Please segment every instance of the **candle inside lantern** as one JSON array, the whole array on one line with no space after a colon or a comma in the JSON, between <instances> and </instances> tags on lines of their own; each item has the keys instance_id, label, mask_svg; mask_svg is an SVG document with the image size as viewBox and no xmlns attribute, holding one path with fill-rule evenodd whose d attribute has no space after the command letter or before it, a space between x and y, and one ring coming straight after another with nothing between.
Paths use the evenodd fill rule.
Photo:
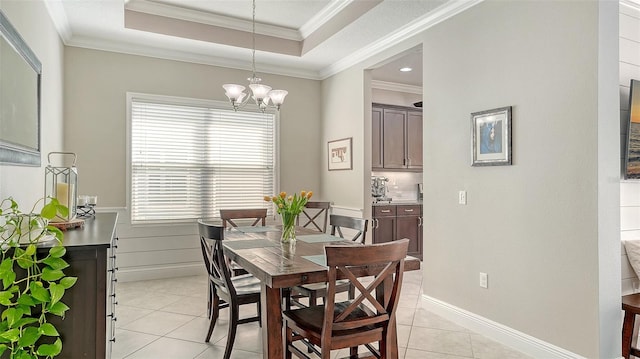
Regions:
<instances>
[{"instance_id":1,"label":"candle inside lantern","mask_svg":"<svg viewBox=\"0 0 640 359\"><path fill-rule=\"evenodd\" d=\"M58 182L60 183L56 183L56 198L60 204L66 207L70 206L69 205L69 191L73 192L73 185L70 186L70 185L66 183L62 183Z\"/></svg>"}]
</instances>

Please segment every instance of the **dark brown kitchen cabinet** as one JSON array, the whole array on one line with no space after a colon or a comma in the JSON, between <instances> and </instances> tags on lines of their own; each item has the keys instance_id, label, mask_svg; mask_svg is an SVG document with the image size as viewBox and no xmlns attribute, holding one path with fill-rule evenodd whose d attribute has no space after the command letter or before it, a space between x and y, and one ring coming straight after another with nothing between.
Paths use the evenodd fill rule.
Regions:
<instances>
[{"instance_id":1,"label":"dark brown kitchen cabinet","mask_svg":"<svg viewBox=\"0 0 640 359\"><path fill-rule=\"evenodd\" d=\"M396 206L391 205L387 206L374 206L372 211L373 215L373 221L372 225L373 233L373 243L382 243L391 241L395 239Z\"/></svg>"},{"instance_id":2,"label":"dark brown kitchen cabinet","mask_svg":"<svg viewBox=\"0 0 640 359\"><path fill-rule=\"evenodd\" d=\"M408 255L422 259L422 247L421 234L422 230L421 205L398 205L396 211L396 224L395 239L409 238L410 240L408 251Z\"/></svg>"},{"instance_id":3,"label":"dark brown kitchen cabinet","mask_svg":"<svg viewBox=\"0 0 640 359\"><path fill-rule=\"evenodd\" d=\"M416 171L422 169L422 112L413 108L375 104L372 107L372 168L388 170L411 170Z\"/></svg>"},{"instance_id":4,"label":"dark brown kitchen cabinet","mask_svg":"<svg viewBox=\"0 0 640 359\"><path fill-rule=\"evenodd\" d=\"M410 239L408 255L422 259L422 222L421 205L381 205L379 206L373 206L373 221L372 225L373 233L373 243L382 243L405 238Z\"/></svg>"},{"instance_id":5,"label":"dark brown kitchen cabinet","mask_svg":"<svg viewBox=\"0 0 640 359\"><path fill-rule=\"evenodd\" d=\"M382 168L383 165L382 158L382 109L373 107L372 110L372 165L373 168Z\"/></svg>"}]
</instances>

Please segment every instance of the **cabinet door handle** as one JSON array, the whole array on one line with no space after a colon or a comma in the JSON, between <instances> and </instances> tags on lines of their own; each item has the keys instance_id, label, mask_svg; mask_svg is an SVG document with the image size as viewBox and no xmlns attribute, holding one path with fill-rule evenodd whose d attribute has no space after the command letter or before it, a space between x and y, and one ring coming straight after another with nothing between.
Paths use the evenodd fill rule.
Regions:
<instances>
[{"instance_id":1,"label":"cabinet door handle","mask_svg":"<svg viewBox=\"0 0 640 359\"><path fill-rule=\"evenodd\" d=\"M423 218L421 217L419 217L419 221L418 226L421 227L422 227L423 223Z\"/></svg>"},{"instance_id":2,"label":"cabinet door handle","mask_svg":"<svg viewBox=\"0 0 640 359\"><path fill-rule=\"evenodd\" d=\"M388 209L384 210L379 211L382 213L389 213L392 211Z\"/></svg>"}]
</instances>

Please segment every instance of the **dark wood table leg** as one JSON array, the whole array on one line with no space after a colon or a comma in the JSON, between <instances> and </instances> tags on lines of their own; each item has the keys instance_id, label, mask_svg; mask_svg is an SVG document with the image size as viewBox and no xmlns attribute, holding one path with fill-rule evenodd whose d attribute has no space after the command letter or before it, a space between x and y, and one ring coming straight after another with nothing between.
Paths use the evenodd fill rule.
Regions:
<instances>
[{"instance_id":1,"label":"dark wood table leg","mask_svg":"<svg viewBox=\"0 0 640 359\"><path fill-rule=\"evenodd\" d=\"M279 359L284 358L283 328L283 324L281 308L281 296L279 288L272 288L261 282L262 329L263 359Z\"/></svg>"},{"instance_id":2,"label":"dark wood table leg","mask_svg":"<svg viewBox=\"0 0 640 359\"><path fill-rule=\"evenodd\" d=\"M635 314L630 311L625 311L623 324L622 339L622 356L626 359L630 359L630 353L632 344L633 334L635 319Z\"/></svg>"}]
</instances>

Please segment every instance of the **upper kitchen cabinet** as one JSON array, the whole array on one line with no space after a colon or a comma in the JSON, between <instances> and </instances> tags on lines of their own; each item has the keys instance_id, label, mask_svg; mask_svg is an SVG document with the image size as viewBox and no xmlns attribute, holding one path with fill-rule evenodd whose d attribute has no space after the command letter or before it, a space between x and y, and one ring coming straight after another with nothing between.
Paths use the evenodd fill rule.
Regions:
<instances>
[{"instance_id":1,"label":"upper kitchen cabinet","mask_svg":"<svg viewBox=\"0 0 640 359\"><path fill-rule=\"evenodd\" d=\"M406 170L417 171L422 170L422 110L411 108L376 104L372 105L372 170Z\"/></svg>"}]
</instances>

